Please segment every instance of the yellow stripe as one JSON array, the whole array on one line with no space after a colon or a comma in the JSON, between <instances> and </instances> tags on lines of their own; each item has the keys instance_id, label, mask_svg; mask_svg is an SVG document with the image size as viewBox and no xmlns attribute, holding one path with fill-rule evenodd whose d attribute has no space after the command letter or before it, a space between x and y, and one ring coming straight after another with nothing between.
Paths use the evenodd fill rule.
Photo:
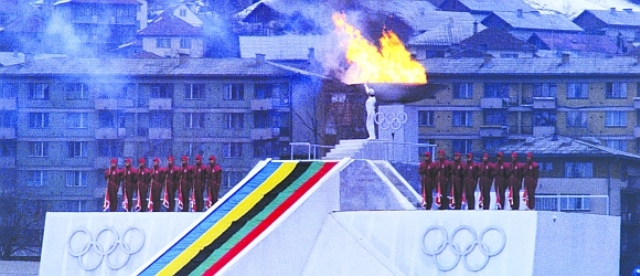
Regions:
<instances>
[{"instance_id":1,"label":"yellow stripe","mask_svg":"<svg viewBox=\"0 0 640 276\"><path fill-rule=\"evenodd\" d=\"M285 162L268 178L259 186L245 198L235 207L208 230L193 243L189 246L172 261L159 271L157 275L174 275L183 267L205 247L210 244L224 232L232 223L240 218L244 215L263 198L265 194L272 190L275 186L287 177L293 170L298 162Z\"/></svg>"}]
</instances>

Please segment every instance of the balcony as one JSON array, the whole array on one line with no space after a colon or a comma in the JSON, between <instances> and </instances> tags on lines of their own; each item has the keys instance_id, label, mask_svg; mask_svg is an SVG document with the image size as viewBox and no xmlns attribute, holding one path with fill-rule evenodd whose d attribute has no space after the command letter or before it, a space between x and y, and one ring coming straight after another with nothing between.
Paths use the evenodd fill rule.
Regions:
<instances>
[{"instance_id":1,"label":"balcony","mask_svg":"<svg viewBox=\"0 0 640 276\"><path fill-rule=\"evenodd\" d=\"M97 128L95 131L95 135L96 139L116 139L117 137L117 128Z\"/></svg>"},{"instance_id":2,"label":"balcony","mask_svg":"<svg viewBox=\"0 0 640 276\"><path fill-rule=\"evenodd\" d=\"M634 137L636 138L640 138L640 126L636 126L635 128L634 126Z\"/></svg>"},{"instance_id":3,"label":"balcony","mask_svg":"<svg viewBox=\"0 0 640 276\"><path fill-rule=\"evenodd\" d=\"M172 129L170 128L150 128L148 129L149 133L149 139L171 139L172 133Z\"/></svg>"},{"instance_id":4,"label":"balcony","mask_svg":"<svg viewBox=\"0 0 640 276\"><path fill-rule=\"evenodd\" d=\"M109 110L113 110L117 109L118 105L118 100L116 99L105 98L101 98L99 99L95 99L94 104L95 102L95 109L102 110L104 109Z\"/></svg>"},{"instance_id":5,"label":"balcony","mask_svg":"<svg viewBox=\"0 0 640 276\"><path fill-rule=\"evenodd\" d=\"M280 129L278 128L257 128L251 130L251 139L254 140L267 140L271 139L278 138L280 134Z\"/></svg>"},{"instance_id":6,"label":"balcony","mask_svg":"<svg viewBox=\"0 0 640 276\"><path fill-rule=\"evenodd\" d=\"M481 108L490 109L501 109L506 107L506 102L507 104L508 99L498 98L482 98L481 101Z\"/></svg>"},{"instance_id":7,"label":"balcony","mask_svg":"<svg viewBox=\"0 0 640 276\"><path fill-rule=\"evenodd\" d=\"M555 127L553 126L534 126L533 129L533 136L536 137L548 137L552 136L555 132Z\"/></svg>"},{"instance_id":8,"label":"balcony","mask_svg":"<svg viewBox=\"0 0 640 276\"><path fill-rule=\"evenodd\" d=\"M16 97L11 97L9 98L0 98L0 110L15 110L17 109L16 102Z\"/></svg>"},{"instance_id":9,"label":"balcony","mask_svg":"<svg viewBox=\"0 0 640 276\"><path fill-rule=\"evenodd\" d=\"M152 110L170 110L172 107L172 102L171 98L150 98L149 101L149 109Z\"/></svg>"},{"instance_id":10,"label":"balcony","mask_svg":"<svg viewBox=\"0 0 640 276\"><path fill-rule=\"evenodd\" d=\"M14 128L4 128L0 127L0 139L16 139L16 129Z\"/></svg>"},{"instance_id":11,"label":"balcony","mask_svg":"<svg viewBox=\"0 0 640 276\"><path fill-rule=\"evenodd\" d=\"M273 107L277 107L279 103L279 99L275 98L268 98L266 99L253 99L251 102L251 108L253 111L266 110L270 110L275 108Z\"/></svg>"},{"instance_id":12,"label":"balcony","mask_svg":"<svg viewBox=\"0 0 640 276\"><path fill-rule=\"evenodd\" d=\"M533 100L533 108L536 109L555 109L556 107L556 98L554 97L534 97Z\"/></svg>"},{"instance_id":13,"label":"balcony","mask_svg":"<svg viewBox=\"0 0 640 276\"><path fill-rule=\"evenodd\" d=\"M633 104L634 108L639 109L640 109L640 97L634 97L633 100Z\"/></svg>"},{"instance_id":14,"label":"balcony","mask_svg":"<svg viewBox=\"0 0 640 276\"><path fill-rule=\"evenodd\" d=\"M485 125L487 126L480 126L479 135L482 137L507 137L509 132L509 128L506 126L502 126L498 125L494 126L490 125Z\"/></svg>"},{"instance_id":15,"label":"balcony","mask_svg":"<svg viewBox=\"0 0 640 276\"><path fill-rule=\"evenodd\" d=\"M12 169L16 168L16 158L14 157L8 156L10 157L0 157L0 169Z\"/></svg>"}]
</instances>

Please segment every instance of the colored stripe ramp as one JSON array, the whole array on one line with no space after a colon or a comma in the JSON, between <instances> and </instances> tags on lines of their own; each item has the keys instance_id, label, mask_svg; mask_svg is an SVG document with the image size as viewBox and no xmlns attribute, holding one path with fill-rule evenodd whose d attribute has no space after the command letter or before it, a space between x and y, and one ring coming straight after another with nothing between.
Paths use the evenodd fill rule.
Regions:
<instances>
[{"instance_id":1,"label":"colored stripe ramp","mask_svg":"<svg viewBox=\"0 0 640 276\"><path fill-rule=\"evenodd\" d=\"M232 191L216 206L207 212L202 220L188 231L167 249L138 271L139 275L212 275L217 273L235 257L254 241L319 182L338 162L334 161L290 161L282 162L270 161L251 178Z\"/></svg>"}]
</instances>

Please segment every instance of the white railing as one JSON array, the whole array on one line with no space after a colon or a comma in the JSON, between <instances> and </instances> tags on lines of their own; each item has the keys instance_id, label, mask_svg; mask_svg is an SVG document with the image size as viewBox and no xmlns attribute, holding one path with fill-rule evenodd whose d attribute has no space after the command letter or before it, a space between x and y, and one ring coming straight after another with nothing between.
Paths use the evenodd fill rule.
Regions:
<instances>
[{"instance_id":1,"label":"white railing","mask_svg":"<svg viewBox=\"0 0 640 276\"><path fill-rule=\"evenodd\" d=\"M356 159L382 160L402 162L419 162L426 151L430 151L434 157L435 155L435 147L438 146L434 144L422 143L398 142L387 140L368 140L367 143L360 152L355 155Z\"/></svg>"},{"instance_id":2,"label":"white railing","mask_svg":"<svg viewBox=\"0 0 640 276\"><path fill-rule=\"evenodd\" d=\"M610 199L608 195L572 195L562 194L550 195L547 194L543 195L536 195L536 204L535 209L537 210L565 212L580 212L601 213L597 211L602 209L603 207L606 215L610 215ZM605 199L604 203L599 204L590 200L591 199L599 199Z\"/></svg>"},{"instance_id":3,"label":"white railing","mask_svg":"<svg viewBox=\"0 0 640 276\"><path fill-rule=\"evenodd\" d=\"M308 142L291 142L289 143L290 147L290 156L291 160L293 160L294 152L294 148L297 147L301 147L306 148L307 155L307 159L309 160L314 159L312 160L318 159L317 157L319 153L319 149L323 148L328 149L332 149L336 147L332 146L329 146L316 144L312 144Z\"/></svg>"}]
</instances>

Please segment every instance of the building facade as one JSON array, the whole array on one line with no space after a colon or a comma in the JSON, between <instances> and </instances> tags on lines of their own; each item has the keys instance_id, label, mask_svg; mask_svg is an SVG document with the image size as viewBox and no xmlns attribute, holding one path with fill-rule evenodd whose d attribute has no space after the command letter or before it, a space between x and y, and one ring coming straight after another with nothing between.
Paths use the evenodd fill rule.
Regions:
<instances>
[{"instance_id":1,"label":"building facade","mask_svg":"<svg viewBox=\"0 0 640 276\"><path fill-rule=\"evenodd\" d=\"M301 87L292 73L268 64L259 59L190 59L51 59L0 68L0 155L0 172L3 176L3 190L19 189L21 195L31 200L44 202L42 211L101 211L105 188L103 174L111 158L118 158L121 167L125 158L146 158L148 165L155 156L161 158L164 167L168 156L188 156L191 164L197 154L218 156L219 163L224 169L221 195L240 180L259 160L289 156L289 143L292 137L291 124L291 87Z\"/></svg>"}]
</instances>

